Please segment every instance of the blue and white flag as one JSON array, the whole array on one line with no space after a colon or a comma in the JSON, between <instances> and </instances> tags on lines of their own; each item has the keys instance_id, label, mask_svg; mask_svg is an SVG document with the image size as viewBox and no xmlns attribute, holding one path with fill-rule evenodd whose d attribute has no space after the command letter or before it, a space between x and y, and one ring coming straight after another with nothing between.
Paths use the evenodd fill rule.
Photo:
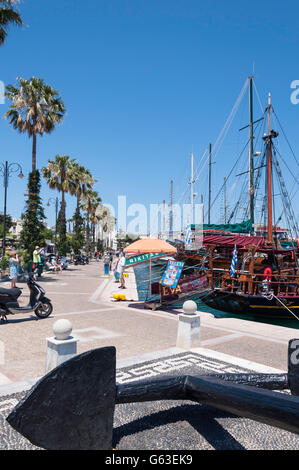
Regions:
<instances>
[{"instance_id":1,"label":"blue and white flag","mask_svg":"<svg viewBox=\"0 0 299 470\"><path fill-rule=\"evenodd\" d=\"M234 248L232 260L231 265L230 272L230 276L233 277L234 277L235 273L236 265L238 260L237 257L237 253L236 246L235 244Z\"/></svg>"},{"instance_id":2,"label":"blue and white flag","mask_svg":"<svg viewBox=\"0 0 299 470\"><path fill-rule=\"evenodd\" d=\"M187 229L186 234L185 242L186 246L190 246L191 242L192 231L191 230L191 226L189 225Z\"/></svg>"}]
</instances>

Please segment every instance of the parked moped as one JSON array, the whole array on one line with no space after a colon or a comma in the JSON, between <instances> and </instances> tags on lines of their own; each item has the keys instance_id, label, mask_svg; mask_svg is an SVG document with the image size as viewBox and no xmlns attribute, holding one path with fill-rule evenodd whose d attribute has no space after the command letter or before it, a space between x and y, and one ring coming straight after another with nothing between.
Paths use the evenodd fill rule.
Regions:
<instances>
[{"instance_id":1,"label":"parked moped","mask_svg":"<svg viewBox=\"0 0 299 470\"><path fill-rule=\"evenodd\" d=\"M20 313L29 313L34 312L37 317L42 318L46 318L53 312L53 307L50 299L45 296L45 290L35 281L33 272L25 275L30 293L29 305L25 306L20 306L18 300L22 292L22 290L18 288L6 288L0 287L0 319L6 321L7 321L7 315L12 315Z\"/></svg>"}]
</instances>

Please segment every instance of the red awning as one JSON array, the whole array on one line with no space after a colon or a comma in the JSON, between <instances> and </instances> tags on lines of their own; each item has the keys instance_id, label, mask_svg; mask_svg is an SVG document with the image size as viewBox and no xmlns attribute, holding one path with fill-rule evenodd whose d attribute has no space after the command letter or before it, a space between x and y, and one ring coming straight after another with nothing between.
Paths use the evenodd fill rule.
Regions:
<instances>
[{"instance_id":1,"label":"red awning","mask_svg":"<svg viewBox=\"0 0 299 470\"><path fill-rule=\"evenodd\" d=\"M220 247L224 247L232 248L236 245L237 249L241 250L246 248L252 245L258 247L260 251L267 253L272 252L276 254L288 254L288 252L292 252L294 250L293 248L283 249L277 249L265 244L264 237L254 236L212 236L203 236L203 245L216 245ZM299 251L297 247L295 248L297 254Z\"/></svg>"},{"instance_id":2,"label":"red awning","mask_svg":"<svg viewBox=\"0 0 299 470\"><path fill-rule=\"evenodd\" d=\"M244 248L248 246L252 245L256 246L260 248L264 245L264 238L256 236L220 236L213 235L209 236L204 236L203 241L204 245L218 245L224 247L233 247L236 245L237 248Z\"/></svg>"}]
</instances>

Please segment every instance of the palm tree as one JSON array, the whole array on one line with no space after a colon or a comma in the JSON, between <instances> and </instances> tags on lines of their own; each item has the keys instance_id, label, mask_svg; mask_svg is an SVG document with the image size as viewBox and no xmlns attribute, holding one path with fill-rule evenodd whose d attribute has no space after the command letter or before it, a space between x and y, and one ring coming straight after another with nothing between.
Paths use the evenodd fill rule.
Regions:
<instances>
[{"instance_id":1,"label":"palm tree","mask_svg":"<svg viewBox=\"0 0 299 470\"><path fill-rule=\"evenodd\" d=\"M72 184L70 190L71 195L76 195L77 199L76 214L78 217L80 213L80 200L85 194L86 196L87 191L92 189L92 185L97 181L92 178L91 172L83 166L76 163L73 166L73 171Z\"/></svg>"},{"instance_id":2,"label":"palm tree","mask_svg":"<svg viewBox=\"0 0 299 470\"><path fill-rule=\"evenodd\" d=\"M0 0L0 46L4 44L7 36L9 26L11 25L22 26L23 24L22 20L19 14L16 9L15 4L18 3L18 0Z\"/></svg>"},{"instance_id":3,"label":"palm tree","mask_svg":"<svg viewBox=\"0 0 299 470\"><path fill-rule=\"evenodd\" d=\"M91 189L87 190L86 194L82 196L82 203L81 208L86 211L86 240L87 252L89 252L90 238L90 222L94 224L96 223L97 216L96 215L96 211L101 201L101 199L96 191L95 192Z\"/></svg>"},{"instance_id":4,"label":"palm tree","mask_svg":"<svg viewBox=\"0 0 299 470\"><path fill-rule=\"evenodd\" d=\"M96 211L97 221L99 221L102 231L102 236L101 241L103 246L103 234L109 232L111 232L115 227L116 222L116 218L112 216L111 212L108 208L101 204L100 203Z\"/></svg>"},{"instance_id":5,"label":"palm tree","mask_svg":"<svg viewBox=\"0 0 299 470\"><path fill-rule=\"evenodd\" d=\"M36 172L36 141L37 135L42 135L46 133L50 133L55 129L55 125L62 121L65 110L64 104L59 96L57 91L45 83L43 79L33 77L28 80L18 77L19 84L19 88L9 85L6 88L5 96L9 98L12 103L5 115L14 129L22 133L27 133L29 138L32 138L32 172Z\"/></svg>"},{"instance_id":6,"label":"palm tree","mask_svg":"<svg viewBox=\"0 0 299 470\"><path fill-rule=\"evenodd\" d=\"M83 166L76 163L74 165L74 172L71 185L70 192L71 194L76 196L77 202L75 213L73 218L74 226L74 232L72 238L72 247L75 253L79 253L84 243L84 222L83 218L80 213L80 201L83 196L86 195L87 191L92 189L92 185L96 182L92 177L91 173Z\"/></svg>"},{"instance_id":7,"label":"palm tree","mask_svg":"<svg viewBox=\"0 0 299 470\"><path fill-rule=\"evenodd\" d=\"M63 155L56 155L55 160L48 160L48 166L42 169L43 175L47 181L48 184L51 189L55 189L61 192L61 207L58 219L59 227L59 242L61 249L61 254L65 254L66 246L66 210L65 193L71 193L73 186L73 181L75 170L76 160L69 157L71 156Z\"/></svg>"}]
</instances>

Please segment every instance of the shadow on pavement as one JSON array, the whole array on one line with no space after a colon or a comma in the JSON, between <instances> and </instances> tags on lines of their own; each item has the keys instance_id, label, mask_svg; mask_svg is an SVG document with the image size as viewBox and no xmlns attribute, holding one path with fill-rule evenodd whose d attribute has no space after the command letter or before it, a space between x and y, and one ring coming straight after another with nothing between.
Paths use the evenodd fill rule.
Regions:
<instances>
[{"instance_id":1,"label":"shadow on pavement","mask_svg":"<svg viewBox=\"0 0 299 470\"><path fill-rule=\"evenodd\" d=\"M163 434L165 439L165 445L169 445L168 441L171 434L176 432L175 425L177 423L187 422L194 430L194 432L184 426L180 426L180 432L185 429L186 435L180 437L184 443L188 443L191 447L201 435L215 450L245 450L244 446L237 441L215 418L234 418L237 416L220 411L208 406L195 405L191 405L175 406L172 408L155 412L152 409L150 414L136 419L124 425L114 428L113 443L113 447L116 448L123 438L127 441L124 445L129 444L128 436L132 436L141 432L146 432L148 435L147 443L151 449L156 448L155 441L163 444ZM128 409L128 416L134 415L130 406ZM122 415L126 409L122 408Z\"/></svg>"},{"instance_id":2,"label":"shadow on pavement","mask_svg":"<svg viewBox=\"0 0 299 470\"><path fill-rule=\"evenodd\" d=\"M7 315L7 321L0 321L0 327L3 326L11 324L23 323L33 321L44 320L48 318L53 318L53 316L51 314L49 317L41 319L34 315L31 315L30 313L30 317L15 318L18 317L18 314L13 315L9 314L11 315Z\"/></svg>"}]
</instances>

